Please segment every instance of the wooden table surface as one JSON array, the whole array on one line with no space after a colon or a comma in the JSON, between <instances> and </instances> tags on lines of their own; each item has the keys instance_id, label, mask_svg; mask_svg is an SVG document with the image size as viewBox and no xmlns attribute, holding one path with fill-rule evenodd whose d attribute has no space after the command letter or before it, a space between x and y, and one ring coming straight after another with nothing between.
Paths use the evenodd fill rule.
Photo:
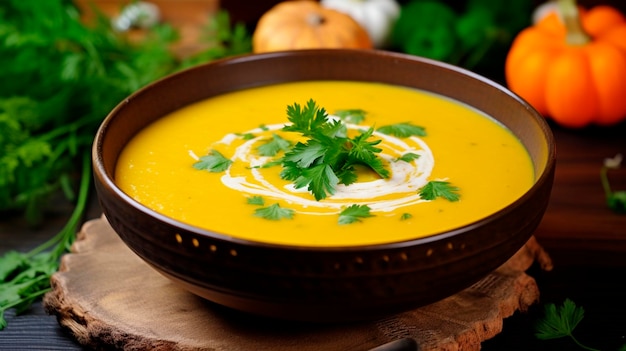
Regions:
<instances>
[{"instance_id":1,"label":"wooden table surface","mask_svg":"<svg viewBox=\"0 0 626 351\"><path fill-rule=\"evenodd\" d=\"M569 130L552 125L557 147L557 165L555 182L549 207L535 235L554 260L554 269L548 273L534 266L530 272L538 282L541 292L541 302L526 313L519 313L505 320L503 333L482 344L484 350L581 350L569 340L540 341L533 336L533 325L542 312L543 303L561 304L565 298L570 298L578 305L585 308L585 317L574 333L581 342L602 351L617 350L626 343L626 301L623 286L626 275L626 215L615 214L607 208L600 180L600 171L604 158L621 153L626 156L626 123L609 128L590 128L579 130ZM15 317L12 311L7 314L9 326L0 332L0 350L81 350L80 346L59 327L55 319L44 312L40 302L24 314ZM0 213L0 255L10 250L27 250L46 240L60 229L69 215L72 206L58 200L59 205L47 212L44 224L39 228L28 228L19 217ZM614 189L626 190L626 165L622 169L609 173ZM101 214L95 196L84 220L96 218Z\"/></svg>"}]
</instances>

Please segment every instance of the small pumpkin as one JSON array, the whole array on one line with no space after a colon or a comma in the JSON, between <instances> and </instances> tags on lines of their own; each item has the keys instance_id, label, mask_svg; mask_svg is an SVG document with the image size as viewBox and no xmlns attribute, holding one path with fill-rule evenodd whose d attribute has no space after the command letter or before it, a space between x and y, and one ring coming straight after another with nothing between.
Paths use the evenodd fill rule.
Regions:
<instances>
[{"instance_id":1,"label":"small pumpkin","mask_svg":"<svg viewBox=\"0 0 626 351\"><path fill-rule=\"evenodd\" d=\"M334 9L349 15L359 23L368 33L375 48L385 48L389 43L389 38L393 27L400 13L400 5L394 0L320 0L321 6Z\"/></svg>"},{"instance_id":2,"label":"small pumpkin","mask_svg":"<svg viewBox=\"0 0 626 351\"><path fill-rule=\"evenodd\" d=\"M507 84L511 90L526 100L540 113L565 127L579 128L594 124L606 126L616 124L626 119L626 18L615 8L605 5L599 5L587 10L578 7L574 0L558 0L560 16L553 11L535 24L521 31L514 40L507 56L505 66L505 75Z\"/></svg>"},{"instance_id":3,"label":"small pumpkin","mask_svg":"<svg viewBox=\"0 0 626 351\"><path fill-rule=\"evenodd\" d=\"M253 51L257 53L286 50L325 48L340 48L369 49L373 47L371 39L365 29L349 15L336 10L324 7L319 2L308 0L284 1L277 4L261 16L252 37Z\"/></svg>"}]
</instances>

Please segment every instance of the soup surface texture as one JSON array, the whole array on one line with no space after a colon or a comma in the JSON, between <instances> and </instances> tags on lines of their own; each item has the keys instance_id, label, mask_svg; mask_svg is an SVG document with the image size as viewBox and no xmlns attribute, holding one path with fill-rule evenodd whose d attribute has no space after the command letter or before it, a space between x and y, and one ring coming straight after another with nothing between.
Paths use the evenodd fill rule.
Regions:
<instances>
[{"instance_id":1,"label":"soup surface texture","mask_svg":"<svg viewBox=\"0 0 626 351\"><path fill-rule=\"evenodd\" d=\"M141 204L176 220L228 236L262 242L303 246L355 246L403 241L435 234L472 223L497 211L520 197L534 182L532 162L526 150L513 134L493 119L469 107L446 98L418 90L376 83L333 81L316 81L279 84L234 92L210 98L183 108L160 119L137 134L124 149L117 164L115 178L121 189ZM358 110L342 122L346 135L355 136L373 127L374 131L368 139L381 151L377 154L390 177L385 178L368 168L356 166L357 180L349 185L337 184L334 192L317 201L307 186L294 187L294 181L283 179L281 158L299 142L306 143L307 139L300 134L282 130L288 124L287 107L297 104L304 108L310 99L327 111L330 121L339 121L348 110ZM197 166L208 160L207 155L223 156L222 168L210 171ZM425 133L405 135L389 132L404 127L422 127ZM431 184L430 199L424 192Z\"/></svg>"}]
</instances>

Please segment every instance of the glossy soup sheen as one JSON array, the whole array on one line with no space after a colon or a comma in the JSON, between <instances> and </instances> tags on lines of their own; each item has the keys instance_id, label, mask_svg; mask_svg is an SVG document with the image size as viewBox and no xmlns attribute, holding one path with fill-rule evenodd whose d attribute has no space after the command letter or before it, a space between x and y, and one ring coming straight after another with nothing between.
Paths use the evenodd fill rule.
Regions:
<instances>
[{"instance_id":1,"label":"glossy soup sheen","mask_svg":"<svg viewBox=\"0 0 626 351\"><path fill-rule=\"evenodd\" d=\"M513 134L491 118L455 101L422 91L376 83L320 81L281 84L229 93L190 105L163 118L141 131L125 148L118 162L115 178L121 189L144 205L171 218L227 236L272 243L308 246L354 246L403 241L435 234L472 223L497 211L521 196L534 182L532 162L526 150ZM280 178L281 166L261 168L255 166L269 161L258 156L258 147L277 134L292 141L301 140L279 129L287 122L287 106L297 103L303 107L310 98L331 115L340 110L361 109L367 112L365 119L356 126L348 127L351 134L363 129L405 122L424 127L427 135L422 137L398 138L374 133L371 139L381 139L382 156L389 170L393 164L392 177L384 180L367 171L360 171L357 183L343 188L334 196L317 202L306 189L295 191L289 182ZM425 201L417 194L426 181L446 181L458 188L459 201L449 201L443 198ZM195 169L193 165L213 149L234 160L228 171L216 172ZM353 204L370 206L372 216L349 224L339 224L339 211ZM255 209L273 204L295 211L292 219L272 220L255 216ZM398 157L407 152L421 155L415 162L396 161ZM263 205L249 204L248 198L259 195L264 201Z\"/></svg>"}]
</instances>

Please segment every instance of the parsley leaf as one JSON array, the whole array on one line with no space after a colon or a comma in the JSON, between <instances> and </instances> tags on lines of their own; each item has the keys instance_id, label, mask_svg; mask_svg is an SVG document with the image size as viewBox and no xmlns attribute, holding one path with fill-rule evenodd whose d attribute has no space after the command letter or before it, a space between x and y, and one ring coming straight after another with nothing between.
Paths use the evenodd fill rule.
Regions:
<instances>
[{"instance_id":1,"label":"parsley leaf","mask_svg":"<svg viewBox=\"0 0 626 351\"><path fill-rule=\"evenodd\" d=\"M206 170L210 172L221 172L227 170L229 166L234 162L227 158L219 152L215 150L211 150L208 155L202 156L199 161L193 164L193 168L200 170Z\"/></svg>"},{"instance_id":2,"label":"parsley leaf","mask_svg":"<svg viewBox=\"0 0 626 351\"><path fill-rule=\"evenodd\" d=\"M380 139L372 141L368 141L375 129L371 128L370 129L356 136L356 137L349 141L351 147L349 151L348 156L354 160L350 163L358 163L367 165L379 175L384 178L389 177L389 172L385 169L381 160L381 159L375 155L383 150L376 147L381 141Z\"/></svg>"},{"instance_id":3,"label":"parsley leaf","mask_svg":"<svg viewBox=\"0 0 626 351\"><path fill-rule=\"evenodd\" d=\"M406 153L396 159L396 161L403 161L409 163L421 157L420 156L419 154L412 153L408 152L410 153Z\"/></svg>"},{"instance_id":4,"label":"parsley leaf","mask_svg":"<svg viewBox=\"0 0 626 351\"><path fill-rule=\"evenodd\" d=\"M240 137L244 140L250 140L254 138L256 136L252 133L237 133L236 135Z\"/></svg>"},{"instance_id":5,"label":"parsley leaf","mask_svg":"<svg viewBox=\"0 0 626 351\"><path fill-rule=\"evenodd\" d=\"M303 108L297 103L287 106L287 116L292 125L286 125L283 130L288 131L292 131L301 133L305 136L312 136L318 134L322 127L328 123L327 114L324 108L319 108L314 100L310 98L307 102L305 107Z\"/></svg>"},{"instance_id":6,"label":"parsley leaf","mask_svg":"<svg viewBox=\"0 0 626 351\"><path fill-rule=\"evenodd\" d=\"M247 198L247 204L264 206L263 205L265 204L264 198L260 196L252 196Z\"/></svg>"},{"instance_id":7,"label":"parsley leaf","mask_svg":"<svg viewBox=\"0 0 626 351\"><path fill-rule=\"evenodd\" d=\"M334 114L340 118L345 122L355 124L359 124L364 121L367 111L360 109L347 109L343 110L337 110Z\"/></svg>"},{"instance_id":8,"label":"parsley leaf","mask_svg":"<svg viewBox=\"0 0 626 351\"><path fill-rule=\"evenodd\" d=\"M300 168L307 168L314 164L318 160L323 158L327 152L327 147L319 142L313 140L305 144L299 142L284 156L283 161L288 164L293 162L293 166ZM293 179L285 178L291 180Z\"/></svg>"},{"instance_id":9,"label":"parsley leaf","mask_svg":"<svg viewBox=\"0 0 626 351\"><path fill-rule=\"evenodd\" d=\"M565 299L562 306L557 308L555 304L546 304L544 307L544 315L542 319L538 320L535 326L535 336L543 340L567 337L571 338L577 345L586 350L598 351L581 344L573 335L574 330L584 317L584 309L581 307L577 307L575 303L569 299Z\"/></svg>"},{"instance_id":10,"label":"parsley leaf","mask_svg":"<svg viewBox=\"0 0 626 351\"><path fill-rule=\"evenodd\" d=\"M271 139L267 141L263 144L257 148L258 151L261 156L275 156L278 152L283 151L288 151L291 145L291 142L283 138L276 134L273 134Z\"/></svg>"},{"instance_id":11,"label":"parsley leaf","mask_svg":"<svg viewBox=\"0 0 626 351\"><path fill-rule=\"evenodd\" d=\"M400 218L400 220L407 220L412 218L413 217L412 214L408 213L403 213Z\"/></svg>"},{"instance_id":12,"label":"parsley leaf","mask_svg":"<svg viewBox=\"0 0 626 351\"><path fill-rule=\"evenodd\" d=\"M370 207L366 205L361 205L353 204L343 209L340 213L338 222L340 225L351 224L356 222L360 222L362 218L366 218L375 216L370 213Z\"/></svg>"},{"instance_id":13,"label":"parsley leaf","mask_svg":"<svg viewBox=\"0 0 626 351\"><path fill-rule=\"evenodd\" d=\"M284 218L288 219L292 219L295 211L294 210L280 207L280 205L276 203L269 206L256 209L254 213L255 216L271 220L279 220Z\"/></svg>"},{"instance_id":14,"label":"parsley leaf","mask_svg":"<svg viewBox=\"0 0 626 351\"><path fill-rule=\"evenodd\" d=\"M444 198L452 202L460 200L460 195L458 194L459 188L451 185L448 181L429 181L426 185L419 190L419 194L423 199L428 200L434 200L439 197Z\"/></svg>"},{"instance_id":15,"label":"parsley leaf","mask_svg":"<svg viewBox=\"0 0 626 351\"><path fill-rule=\"evenodd\" d=\"M407 122L379 127L376 131L386 134L395 136L401 138L406 138L412 136L425 136L427 135L424 127L414 125L408 122Z\"/></svg>"},{"instance_id":16,"label":"parsley leaf","mask_svg":"<svg viewBox=\"0 0 626 351\"><path fill-rule=\"evenodd\" d=\"M318 201L326 197L326 194L334 194L335 188L339 182L339 178L335 174L330 166L326 164L320 164L303 170L301 176L296 179L294 183L297 189L308 185L308 190L313 193Z\"/></svg>"}]
</instances>

